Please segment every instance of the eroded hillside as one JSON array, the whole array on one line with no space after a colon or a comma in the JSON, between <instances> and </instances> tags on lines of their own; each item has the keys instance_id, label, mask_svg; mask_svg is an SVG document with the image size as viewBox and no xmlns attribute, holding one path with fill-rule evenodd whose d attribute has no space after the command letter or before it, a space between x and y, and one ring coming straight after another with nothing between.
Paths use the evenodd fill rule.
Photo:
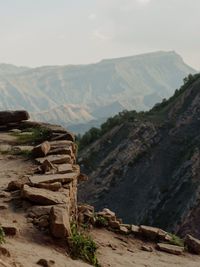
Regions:
<instances>
[{"instance_id":1,"label":"eroded hillside","mask_svg":"<svg viewBox=\"0 0 200 267\"><path fill-rule=\"evenodd\" d=\"M187 252L200 254L200 241L190 236L183 240L160 229L142 225L123 224L114 212L105 208L99 212L95 212L93 207L87 204L76 204L77 183L86 180L86 176L80 173L79 167L76 163L76 147L73 135L60 126L28 121L28 113L23 111L11 112L0 112L0 239L0 267L34 267L38 266L49 267L77 267L81 266L112 267L137 267L148 266L152 267L183 266L199 267L199 256Z\"/></svg>"},{"instance_id":2,"label":"eroded hillside","mask_svg":"<svg viewBox=\"0 0 200 267\"><path fill-rule=\"evenodd\" d=\"M189 78L182 87L172 98L153 108L150 112L146 113L134 114L128 113L128 119L122 116L120 123L112 128L96 141L84 148L80 154L80 163L89 176L89 180L80 188L80 200L87 201L92 204L98 209L104 207L108 207L115 211L125 222L139 224L143 223L161 227L169 231L174 231L184 235L190 233L200 237L199 219L200 164L200 77L197 75Z\"/></svg>"}]
</instances>

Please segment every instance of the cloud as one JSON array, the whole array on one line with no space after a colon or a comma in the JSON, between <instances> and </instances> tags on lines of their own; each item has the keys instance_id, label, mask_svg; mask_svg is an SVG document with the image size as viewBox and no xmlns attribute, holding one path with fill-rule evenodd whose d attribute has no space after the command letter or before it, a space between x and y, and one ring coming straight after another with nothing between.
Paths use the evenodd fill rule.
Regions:
<instances>
[{"instance_id":1,"label":"cloud","mask_svg":"<svg viewBox=\"0 0 200 267\"><path fill-rule=\"evenodd\" d=\"M136 0L137 2L143 5L149 4L151 1L152 0Z\"/></svg>"},{"instance_id":2,"label":"cloud","mask_svg":"<svg viewBox=\"0 0 200 267\"><path fill-rule=\"evenodd\" d=\"M101 29L95 29L93 33L93 37L100 40L105 41L111 39L111 36L110 36L102 31Z\"/></svg>"},{"instance_id":3,"label":"cloud","mask_svg":"<svg viewBox=\"0 0 200 267\"><path fill-rule=\"evenodd\" d=\"M90 13L92 14L89 14L88 19L91 20L95 20L97 17L98 16L94 13Z\"/></svg>"}]
</instances>

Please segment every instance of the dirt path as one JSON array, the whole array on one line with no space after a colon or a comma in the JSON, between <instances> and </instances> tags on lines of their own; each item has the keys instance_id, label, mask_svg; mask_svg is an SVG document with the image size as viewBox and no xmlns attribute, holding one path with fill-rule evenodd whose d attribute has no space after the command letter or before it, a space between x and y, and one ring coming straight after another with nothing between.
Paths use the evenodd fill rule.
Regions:
<instances>
[{"instance_id":1,"label":"dirt path","mask_svg":"<svg viewBox=\"0 0 200 267\"><path fill-rule=\"evenodd\" d=\"M55 261L54 267L71 267L90 266L79 261L74 261L66 254L66 250L64 248L56 246L54 241L49 235L37 230L32 224L28 222L24 211L28 206L27 202L22 202L19 196L4 191L9 182L17 179L25 175L31 174L35 166L31 161L21 156L15 156L5 153L6 146L9 150L9 145L15 143L15 137L12 136L5 133L0 133L0 148L3 148L4 152L0 154L0 224L5 225L14 226L17 230L17 235L13 237L6 237L6 243L1 246L7 249L10 253L10 257L1 255L0 251L0 267L10 266L17 267L33 267L40 266L36 264L38 260L43 259Z\"/></svg>"},{"instance_id":2,"label":"dirt path","mask_svg":"<svg viewBox=\"0 0 200 267\"><path fill-rule=\"evenodd\" d=\"M98 257L103 267L122 267L120 266L128 267L200 267L200 257L186 253L182 256L178 256L158 251L154 249L155 244L145 242L145 243L140 240L121 236L108 231L95 229L92 231L92 235L95 240L98 245L99 243ZM141 250L142 245L153 248L153 252L149 252Z\"/></svg>"},{"instance_id":3,"label":"dirt path","mask_svg":"<svg viewBox=\"0 0 200 267\"><path fill-rule=\"evenodd\" d=\"M16 193L12 194L4 191L9 182L17 179L23 176L33 173L35 166L32 162L21 156L10 155L4 151L16 142L15 137L6 133L0 133L0 152L2 148L4 152L0 154L0 223L3 225L9 225L17 229L17 234L12 237L6 237L6 243L0 247L0 267L37 267L37 260L44 259L54 261L53 267L86 267L91 265L78 261L74 261L67 255L65 247L56 245L54 240L47 234L38 230L27 220L25 211L29 206L28 202L23 201ZM152 243L144 243L138 239L128 238L105 230L93 229L91 234L98 245L98 257L102 267L178 267L200 267L200 257L195 255L187 254L180 256L176 256L165 253L159 252L153 249L153 252L146 252L141 250L142 245L154 247ZM2 251L2 247L7 249L10 255Z\"/></svg>"}]
</instances>

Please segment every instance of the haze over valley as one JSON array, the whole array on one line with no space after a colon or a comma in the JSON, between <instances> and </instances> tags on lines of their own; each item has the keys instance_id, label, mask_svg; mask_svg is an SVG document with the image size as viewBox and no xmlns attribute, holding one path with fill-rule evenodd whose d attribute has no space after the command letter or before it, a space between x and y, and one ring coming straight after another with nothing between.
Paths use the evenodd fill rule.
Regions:
<instances>
[{"instance_id":1,"label":"haze over valley","mask_svg":"<svg viewBox=\"0 0 200 267\"><path fill-rule=\"evenodd\" d=\"M0 109L25 109L31 114L31 118L35 120L44 121L52 123L60 124L78 133L82 133L87 130L92 126L98 126L109 117L114 115L123 110L147 110L162 99L170 97L173 93L181 84L184 77L191 73L195 73L195 70L185 63L181 57L176 52L164 52L157 52L134 56L112 59L105 59L96 64L82 65L56 66L46 66L37 68L19 67L13 65L3 64L0 65Z\"/></svg>"}]
</instances>

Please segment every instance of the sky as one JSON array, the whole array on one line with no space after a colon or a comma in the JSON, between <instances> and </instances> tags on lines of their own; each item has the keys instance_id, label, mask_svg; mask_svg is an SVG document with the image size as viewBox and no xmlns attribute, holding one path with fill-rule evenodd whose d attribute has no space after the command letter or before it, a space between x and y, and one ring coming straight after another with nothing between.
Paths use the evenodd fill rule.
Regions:
<instances>
[{"instance_id":1,"label":"sky","mask_svg":"<svg viewBox=\"0 0 200 267\"><path fill-rule=\"evenodd\" d=\"M184 61L200 71L200 0L0 0L0 62L26 66L56 65L79 64L83 64L94 63L106 58L114 58L156 51L158 50L169 51L174 50L183 57Z\"/></svg>"}]
</instances>

